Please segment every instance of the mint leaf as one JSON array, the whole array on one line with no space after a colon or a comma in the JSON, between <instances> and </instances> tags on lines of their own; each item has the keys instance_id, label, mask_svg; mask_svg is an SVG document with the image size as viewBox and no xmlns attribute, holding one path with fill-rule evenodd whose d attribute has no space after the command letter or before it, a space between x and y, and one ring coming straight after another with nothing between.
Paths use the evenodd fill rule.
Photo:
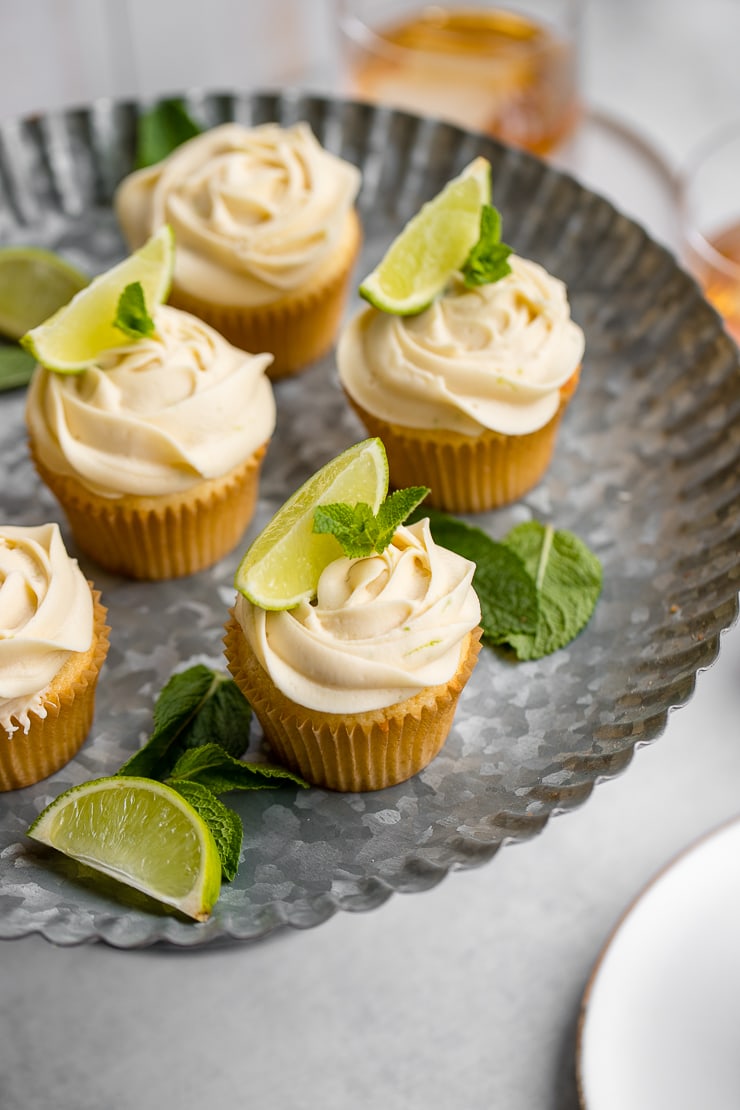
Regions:
<instances>
[{"instance_id":1,"label":"mint leaf","mask_svg":"<svg viewBox=\"0 0 740 1110\"><path fill-rule=\"evenodd\" d=\"M194 781L168 779L166 783L181 794L208 826L214 838L221 862L223 876L226 881L232 881L237 873L243 836L243 827L239 815L233 810L226 806L206 787Z\"/></svg>"},{"instance_id":2,"label":"mint leaf","mask_svg":"<svg viewBox=\"0 0 740 1110\"><path fill-rule=\"evenodd\" d=\"M180 779L201 783L216 795L234 790L275 789L283 785L280 780L287 780L303 787L309 786L302 778L283 767L259 763L247 763L232 757L217 744L212 743L183 752L175 764L168 780L171 786Z\"/></svg>"},{"instance_id":3,"label":"mint leaf","mask_svg":"<svg viewBox=\"0 0 740 1110\"><path fill-rule=\"evenodd\" d=\"M536 586L522 560L513 550L489 537L487 533L456 518L434 510L425 510L414 516L428 516L433 539L441 546L453 551L476 564L473 583L481 605L481 624L485 641L494 646L508 641L512 635L535 633L538 621L538 602Z\"/></svg>"},{"instance_id":4,"label":"mint leaf","mask_svg":"<svg viewBox=\"0 0 740 1110\"><path fill-rule=\"evenodd\" d=\"M537 587L539 599L539 613L536 630L525 634L514 634L508 637L509 643L520 659L536 659L551 653L567 644L585 627L591 617L602 588L602 568L599 560L577 536L565 530L557 531L536 521L516 526L504 539L504 543L521 558Z\"/></svg>"},{"instance_id":5,"label":"mint leaf","mask_svg":"<svg viewBox=\"0 0 740 1110\"><path fill-rule=\"evenodd\" d=\"M126 286L121 295L118 302L116 315L112 324L130 338L135 339L147 338L155 334L155 326L152 318L147 311L143 288L140 282L135 282Z\"/></svg>"},{"instance_id":6,"label":"mint leaf","mask_svg":"<svg viewBox=\"0 0 740 1110\"><path fill-rule=\"evenodd\" d=\"M386 498L380 507L376 518L377 524L377 536L375 550L379 552L383 551L391 541L397 527L403 523L413 510L417 508L430 492L429 487L412 487L395 491Z\"/></svg>"},{"instance_id":7,"label":"mint leaf","mask_svg":"<svg viewBox=\"0 0 740 1110\"><path fill-rule=\"evenodd\" d=\"M369 505L362 503L351 506L344 503L336 503L318 506L314 514L314 533L334 534L347 558L362 558L374 553L381 553L391 542L396 529L429 493L428 487L412 487L408 489L397 491L388 496L375 515Z\"/></svg>"},{"instance_id":8,"label":"mint leaf","mask_svg":"<svg viewBox=\"0 0 740 1110\"><path fill-rule=\"evenodd\" d=\"M375 517L370 506L364 502L352 506L342 503L335 503L317 507L314 513L314 523L313 532L321 534L333 534L339 542L345 555L350 558L356 558L368 556L374 551L376 539Z\"/></svg>"},{"instance_id":9,"label":"mint leaf","mask_svg":"<svg viewBox=\"0 0 740 1110\"><path fill-rule=\"evenodd\" d=\"M512 271L508 259L513 249L500 241L501 231L501 217L499 212L493 205L484 205L481 210L480 232L478 241L471 250L462 268L464 282L467 287L474 287L498 281Z\"/></svg>"},{"instance_id":10,"label":"mint leaf","mask_svg":"<svg viewBox=\"0 0 740 1110\"><path fill-rule=\"evenodd\" d=\"M20 346L8 344L0 344L0 391L14 389L26 385L29 381L36 365L36 358Z\"/></svg>"},{"instance_id":11,"label":"mint leaf","mask_svg":"<svg viewBox=\"0 0 740 1110\"><path fill-rule=\"evenodd\" d=\"M234 681L226 675L215 672L211 672L217 679L193 720L183 732L180 739L181 751L215 743L231 756L239 756L247 748L252 711L248 703Z\"/></svg>"},{"instance_id":12,"label":"mint leaf","mask_svg":"<svg viewBox=\"0 0 740 1110\"><path fill-rule=\"evenodd\" d=\"M140 117L138 122L135 167L142 168L160 162L185 141L201 133L202 129L195 123L186 110L183 100L179 98L170 98L162 101Z\"/></svg>"},{"instance_id":13,"label":"mint leaf","mask_svg":"<svg viewBox=\"0 0 740 1110\"><path fill-rule=\"evenodd\" d=\"M163 688L154 706L154 730L148 742L122 766L118 773L160 779L167 776L184 750L214 741L234 756L240 754L247 746L251 709L232 680L228 676L199 664L172 676Z\"/></svg>"}]
</instances>

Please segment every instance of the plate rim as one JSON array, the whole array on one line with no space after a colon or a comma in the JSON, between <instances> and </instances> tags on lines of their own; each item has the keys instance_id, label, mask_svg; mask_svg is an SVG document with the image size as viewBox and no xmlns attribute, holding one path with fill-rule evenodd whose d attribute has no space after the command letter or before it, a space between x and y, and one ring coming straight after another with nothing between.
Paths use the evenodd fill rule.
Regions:
<instances>
[{"instance_id":1,"label":"plate rim","mask_svg":"<svg viewBox=\"0 0 740 1110\"><path fill-rule=\"evenodd\" d=\"M734 828L740 828L740 812L725 819L695 836L683 847L675 852L655 870L628 902L607 935L591 968L580 1002L576 1031L575 1062L575 1077L580 1110L598 1110L586 1097L584 1078L585 1039L590 1007L595 990L606 961L624 928L649 895L671 874L689 858L726 833Z\"/></svg>"}]
</instances>

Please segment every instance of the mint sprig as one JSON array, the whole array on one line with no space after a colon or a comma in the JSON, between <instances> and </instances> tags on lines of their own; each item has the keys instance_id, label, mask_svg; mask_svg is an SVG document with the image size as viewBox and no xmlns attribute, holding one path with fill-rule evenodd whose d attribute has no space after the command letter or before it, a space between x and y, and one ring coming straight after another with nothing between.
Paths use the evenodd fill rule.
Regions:
<instances>
[{"instance_id":1,"label":"mint sprig","mask_svg":"<svg viewBox=\"0 0 740 1110\"><path fill-rule=\"evenodd\" d=\"M155 334L155 324L147 309L142 284L137 281L126 286L119 298L116 315L112 323L129 338L134 339L148 338Z\"/></svg>"},{"instance_id":2,"label":"mint sprig","mask_svg":"<svg viewBox=\"0 0 740 1110\"><path fill-rule=\"evenodd\" d=\"M160 102L138 119L137 144L134 165L138 169L158 163L184 142L202 132L202 128L189 116L182 98L169 98Z\"/></svg>"},{"instance_id":3,"label":"mint sprig","mask_svg":"<svg viewBox=\"0 0 740 1110\"><path fill-rule=\"evenodd\" d=\"M247 746L251 716L251 708L231 678L201 663L171 677L156 700L153 713L155 727L148 741L118 771L118 775L132 775L161 781L178 790L206 822L214 836L221 861L224 878L228 881L234 878L240 854L243 831L240 816L221 802L218 795L235 790L274 789L288 782L304 787L308 785L303 779L283 767L268 764L244 762L237 758Z\"/></svg>"},{"instance_id":4,"label":"mint sprig","mask_svg":"<svg viewBox=\"0 0 740 1110\"><path fill-rule=\"evenodd\" d=\"M391 541L396 530L431 491L426 487L412 487L396 491L387 497L375 515L368 504L362 503L351 506L344 503L334 503L317 507L314 514L314 533L333 534L339 542L345 555L350 558L360 558L384 551Z\"/></svg>"},{"instance_id":5,"label":"mint sprig","mask_svg":"<svg viewBox=\"0 0 740 1110\"><path fill-rule=\"evenodd\" d=\"M474 287L498 281L512 271L508 259L513 249L501 241L501 214L493 205L484 205L481 210L480 230L479 239L472 248L462 268L464 282L467 287Z\"/></svg>"},{"instance_id":6,"label":"mint sprig","mask_svg":"<svg viewBox=\"0 0 740 1110\"><path fill-rule=\"evenodd\" d=\"M485 641L494 646L508 645L520 660L535 660L558 650L574 639L589 621L601 591L603 570L598 559L579 538L572 533L533 521L517 526L500 541L493 540L484 531L445 514L427 511L434 541L476 563L473 583L481 604L481 621Z\"/></svg>"}]
</instances>

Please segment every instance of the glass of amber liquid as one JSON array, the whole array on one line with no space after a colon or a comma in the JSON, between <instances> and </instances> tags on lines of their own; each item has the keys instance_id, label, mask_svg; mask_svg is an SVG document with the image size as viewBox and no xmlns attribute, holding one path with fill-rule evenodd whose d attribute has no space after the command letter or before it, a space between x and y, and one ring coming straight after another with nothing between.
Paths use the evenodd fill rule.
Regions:
<instances>
[{"instance_id":1,"label":"glass of amber liquid","mask_svg":"<svg viewBox=\"0 0 740 1110\"><path fill-rule=\"evenodd\" d=\"M740 120L714 134L689 157L679 180L682 232L682 259L702 287L706 296L723 317L728 331L740 345Z\"/></svg>"},{"instance_id":2,"label":"glass of amber liquid","mask_svg":"<svg viewBox=\"0 0 740 1110\"><path fill-rule=\"evenodd\" d=\"M425 6L417 0L338 0L345 83L353 96L450 121L467 128L480 131L543 156L555 148L570 134L579 119L578 40L583 0L501 0L497 3L449 0L438 6Z\"/></svg>"}]
</instances>

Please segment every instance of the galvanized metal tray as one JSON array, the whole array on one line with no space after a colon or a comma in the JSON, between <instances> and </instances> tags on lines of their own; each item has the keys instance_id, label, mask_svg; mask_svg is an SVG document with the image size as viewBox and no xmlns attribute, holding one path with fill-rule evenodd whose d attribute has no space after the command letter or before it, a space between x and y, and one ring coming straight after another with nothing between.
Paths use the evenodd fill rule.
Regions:
<instances>
[{"instance_id":1,"label":"galvanized metal tray","mask_svg":"<svg viewBox=\"0 0 740 1110\"><path fill-rule=\"evenodd\" d=\"M314 927L338 910L369 910L397 891L422 891L454 869L483 864L508 842L534 836L553 814L584 802L596 782L626 768L636 747L662 733L668 711L689 699L697 671L715 659L720 632L735 620L740 579L740 376L738 354L716 315L669 253L602 198L526 154L433 120L346 101L287 93L192 95L187 107L203 123L308 120L322 143L357 164L364 174L360 205L365 241L356 276L368 273L405 220L479 152L492 161L495 198L509 243L568 282L574 316L585 330L587 349L580 388L565 417L554 461L543 483L518 505L476 519L495 537L531 517L576 531L604 561L604 591L591 624L570 646L536 663L513 664L487 648L462 698L452 733L437 760L409 783L374 794L350 795L288 789L230 797L244 819L245 846L237 880L225 888L210 922L190 924L24 839L25 827L48 801L68 786L114 771L150 730L153 699L172 671L199 660L223 667L222 634L240 550L197 577L166 583L136 583L113 577L79 557L108 604L112 648L100 680L96 718L89 739L75 760L43 784L0 796L0 938L39 933L60 945L100 939L122 948L164 942L193 947L217 939L254 939L280 926ZM139 104L102 102L80 110L0 126L0 244L33 243L56 249L89 272L102 270L126 253L110 205L113 187L132 168ZM295 379L277 383L278 427L266 460L259 509L244 545L295 487L328 458L364 435L339 390L331 355ZM60 508L35 475L26 446L21 393L0 396L0 514L8 522L28 525L57 519L75 554ZM255 725L250 750L258 753L263 741Z\"/></svg>"}]
</instances>

